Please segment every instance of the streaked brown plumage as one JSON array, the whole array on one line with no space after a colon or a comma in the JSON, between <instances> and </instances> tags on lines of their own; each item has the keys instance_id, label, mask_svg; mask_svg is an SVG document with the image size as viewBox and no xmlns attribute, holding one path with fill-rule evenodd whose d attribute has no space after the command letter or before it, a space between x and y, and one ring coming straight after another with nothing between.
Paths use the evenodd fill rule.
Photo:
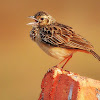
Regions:
<instances>
[{"instance_id":1,"label":"streaked brown plumage","mask_svg":"<svg viewBox=\"0 0 100 100\"><path fill-rule=\"evenodd\" d=\"M39 45L41 49L45 51L45 52L51 56L56 57L54 58L65 59L66 61L65 63L64 66L72 56L73 54L74 53L78 51L89 53L91 54L100 61L100 56L95 53L93 47L89 41L88 41L84 38L78 34L75 33L72 28L66 25L61 24L57 22L56 21L53 17L46 13L42 11L37 13L36 12L35 16L31 16L29 17L35 20L35 22L30 23L27 25L32 25L33 27L32 31L30 32L30 36L32 40L33 40ZM64 67L63 65L62 69Z\"/></svg>"}]
</instances>

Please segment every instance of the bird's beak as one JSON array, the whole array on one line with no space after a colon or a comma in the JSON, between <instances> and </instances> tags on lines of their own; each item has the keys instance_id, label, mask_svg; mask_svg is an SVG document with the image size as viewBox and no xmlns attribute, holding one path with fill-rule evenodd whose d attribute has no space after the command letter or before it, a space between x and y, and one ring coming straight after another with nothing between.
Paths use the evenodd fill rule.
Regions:
<instances>
[{"instance_id":1,"label":"bird's beak","mask_svg":"<svg viewBox=\"0 0 100 100\"><path fill-rule=\"evenodd\" d=\"M37 22L39 21L33 16L29 16L28 18L35 20Z\"/></svg>"},{"instance_id":2,"label":"bird's beak","mask_svg":"<svg viewBox=\"0 0 100 100\"><path fill-rule=\"evenodd\" d=\"M28 18L35 20L35 22L31 22L26 25L28 25L37 26L39 22L34 16L29 16Z\"/></svg>"}]
</instances>

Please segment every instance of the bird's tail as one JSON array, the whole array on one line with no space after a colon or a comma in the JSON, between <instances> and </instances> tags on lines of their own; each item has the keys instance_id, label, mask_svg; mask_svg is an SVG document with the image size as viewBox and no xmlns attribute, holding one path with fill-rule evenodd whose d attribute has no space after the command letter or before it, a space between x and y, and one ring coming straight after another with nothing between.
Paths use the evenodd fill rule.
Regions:
<instances>
[{"instance_id":1,"label":"bird's tail","mask_svg":"<svg viewBox=\"0 0 100 100\"><path fill-rule=\"evenodd\" d=\"M96 58L100 61L100 56L97 54L92 50L90 50L90 53Z\"/></svg>"}]
</instances>

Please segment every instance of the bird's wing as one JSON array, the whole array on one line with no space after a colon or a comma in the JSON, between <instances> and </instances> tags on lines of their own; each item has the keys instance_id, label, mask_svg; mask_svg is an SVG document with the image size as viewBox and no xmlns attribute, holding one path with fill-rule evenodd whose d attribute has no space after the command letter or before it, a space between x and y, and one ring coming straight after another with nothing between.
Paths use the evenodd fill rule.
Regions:
<instances>
[{"instance_id":1,"label":"bird's wing","mask_svg":"<svg viewBox=\"0 0 100 100\"><path fill-rule=\"evenodd\" d=\"M91 42L89 42L81 36L75 33L71 27L63 25L64 24L60 24L56 23L56 24L48 26L41 28L40 35L42 42L43 42L52 46L62 47L63 48L76 49L89 50L93 49L93 46L89 43Z\"/></svg>"}]
</instances>

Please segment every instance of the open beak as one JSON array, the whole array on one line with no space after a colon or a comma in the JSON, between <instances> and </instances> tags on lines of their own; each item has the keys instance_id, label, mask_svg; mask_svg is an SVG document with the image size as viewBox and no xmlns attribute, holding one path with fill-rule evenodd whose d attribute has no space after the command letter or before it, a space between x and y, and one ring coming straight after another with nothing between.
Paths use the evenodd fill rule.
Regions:
<instances>
[{"instance_id":1,"label":"open beak","mask_svg":"<svg viewBox=\"0 0 100 100\"><path fill-rule=\"evenodd\" d=\"M34 27L38 25L39 21L33 16L29 16L28 18L32 19L36 22L31 22L26 25L29 25L34 26Z\"/></svg>"},{"instance_id":2,"label":"open beak","mask_svg":"<svg viewBox=\"0 0 100 100\"><path fill-rule=\"evenodd\" d=\"M39 21L33 16L29 16L28 18L35 20L37 22Z\"/></svg>"}]
</instances>

